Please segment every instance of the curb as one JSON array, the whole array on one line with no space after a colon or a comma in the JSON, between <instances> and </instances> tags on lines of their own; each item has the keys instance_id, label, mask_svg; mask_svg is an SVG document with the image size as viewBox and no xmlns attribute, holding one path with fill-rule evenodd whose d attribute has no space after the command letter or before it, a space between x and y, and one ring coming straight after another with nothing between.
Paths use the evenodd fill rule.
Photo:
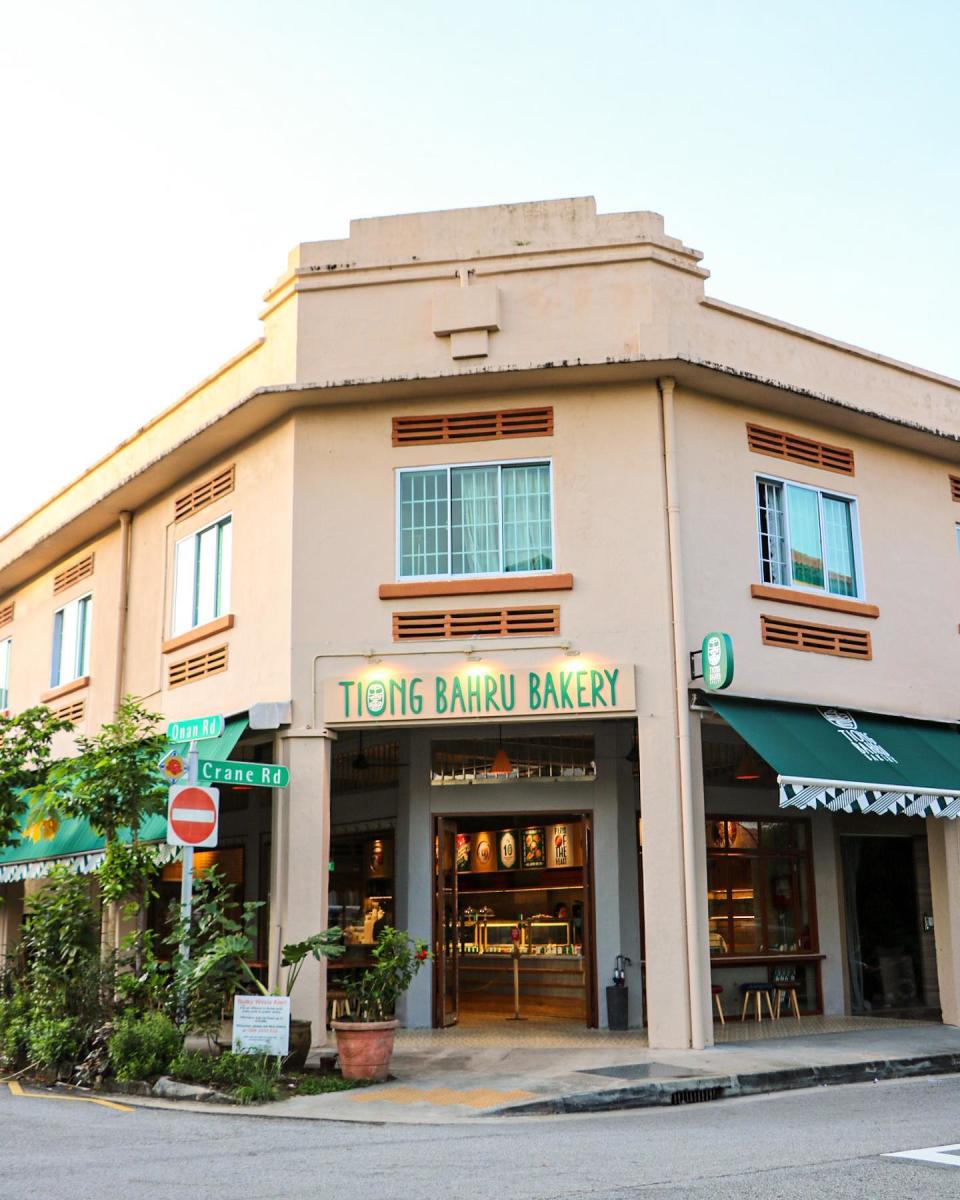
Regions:
<instances>
[{"instance_id":1,"label":"curb","mask_svg":"<svg viewBox=\"0 0 960 1200\"><path fill-rule=\"evenodd\" d=\"M932 1056L847 1063L730 1075L704 1076L629 1085L619 1088L573 1094L507 1106L482 1115L487 1116L524 1116L595 1113L635 1108L673 1106L824 1086L883 1081L960 1072L960 1052Z\"/></svg>"}]
</instances>

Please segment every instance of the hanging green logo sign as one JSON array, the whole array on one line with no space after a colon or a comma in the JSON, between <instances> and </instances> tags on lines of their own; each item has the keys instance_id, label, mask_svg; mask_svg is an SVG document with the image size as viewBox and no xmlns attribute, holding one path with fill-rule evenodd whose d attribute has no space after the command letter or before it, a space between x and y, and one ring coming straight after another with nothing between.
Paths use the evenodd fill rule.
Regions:
<instances>
[{"instance_id":1,"label":"hanging green logo sign","mask_svg":"<svg viewBox=\"0 0 960 1200\"><path fill-rule=\"evenodd\" d=\"M702 670L705 686L711 690L725 689L732 683L734 674L734 655L732 639L726 632L710 632L704 638L702 644Z\"/></svg>"}]
</instances>

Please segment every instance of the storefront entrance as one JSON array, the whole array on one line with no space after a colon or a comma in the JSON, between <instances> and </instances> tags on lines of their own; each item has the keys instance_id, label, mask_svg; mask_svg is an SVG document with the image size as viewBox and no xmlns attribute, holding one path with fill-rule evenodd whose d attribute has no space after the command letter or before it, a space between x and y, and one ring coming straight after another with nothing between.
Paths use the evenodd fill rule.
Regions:
<instances>
[{"instance_id":1,"label":"storefront entrance","mask_svg":"<svg viewBox=\"0 0 960 1200\"><path fill-rule=\"evenodd\" d=\"M538 1021L575 1021L592 1027L597 1024L595 984L592 867L592 826L590 814L498 814L435 817L434 844L434 1026L521 1018Z\"/></svg>"},{"instance_id":2,"label":"storefront entrance","mask_svg":"<svg viewBox=\"0 0 960 1200\"><path fill-rule=\"evenodd\" d=\"M921 1008L925 1005L921 943L921 916L919 912L915 863L915 839L908 836L846 836L841 837L846 912L847 952L851 1012L869 1013Z\"/></svg>"}]
</instances>

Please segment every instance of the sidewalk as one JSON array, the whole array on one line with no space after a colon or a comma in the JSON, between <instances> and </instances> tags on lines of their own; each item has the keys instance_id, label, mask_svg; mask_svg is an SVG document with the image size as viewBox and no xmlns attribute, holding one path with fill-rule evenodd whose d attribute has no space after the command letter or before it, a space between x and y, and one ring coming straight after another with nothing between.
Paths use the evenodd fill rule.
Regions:
<instances>
[{"instance_id":1,"label":"sidewalk","mask_svg":"<svg viewBox=\"0 0 960 1200\"><path fill-rule=\"evenodd\" d=\"M393 1079L385 1084L329 1095L296 1097L278 1104L241 1108L181 1103L171 1105L183 1109L285 1118L383 1123L444 1124L501 1117L520 1118L696 1102L804 1087L960 1071L960 1029L927 1022L873 1018L813 1018L794 1021L730 1023L719 1033L724 1042L702 1051L650 1051L640 1032L615 1033L533 1023L499 1023L445 1030L399 1031L392 1066ZM129 1103L170 1108L168 1101L130 1099Z\"/></svg>"}]
</instances>

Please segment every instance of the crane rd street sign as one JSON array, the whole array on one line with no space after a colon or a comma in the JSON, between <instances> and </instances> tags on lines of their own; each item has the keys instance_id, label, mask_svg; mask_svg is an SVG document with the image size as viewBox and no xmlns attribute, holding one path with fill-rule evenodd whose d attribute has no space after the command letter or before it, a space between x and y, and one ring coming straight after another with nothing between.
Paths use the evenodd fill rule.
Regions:
<instances>
[{"instance_id":1,"label":"crane rd street sign","mask_svg":"<svg viewBox=\"0 0 960 1200\"><path fill-rule=\"evenodd\" d=\"M167 737L170 742L180 743L210 739L220 737L224 731L225 721L223 715L217 714L187 720L175 721L170 722L167 727Z\"/></svg>"},{"instance_id":2,"label":"crane rd street sign","mask_svg":"<svg viewBox=\"0 0 960 1200\"><path fill-rule=\"evenodd\" d=\"M218 844L219 789L189 784L173 785L168 792L168 817L167 844L197 847L213 847Z\"/></svg>"},{"instance_id":3,"label":"crane rd street sign","mask_svg":"<svg viewBox=\"0 0 960 1200\"><path fill-rule=\"evenodd\" d=\"M271 788L285 788L289 782L289 769L281 765L233 761L200 760L198 764L198 781L202 783L220 783Z\"/></svg>"}]
</instances>

